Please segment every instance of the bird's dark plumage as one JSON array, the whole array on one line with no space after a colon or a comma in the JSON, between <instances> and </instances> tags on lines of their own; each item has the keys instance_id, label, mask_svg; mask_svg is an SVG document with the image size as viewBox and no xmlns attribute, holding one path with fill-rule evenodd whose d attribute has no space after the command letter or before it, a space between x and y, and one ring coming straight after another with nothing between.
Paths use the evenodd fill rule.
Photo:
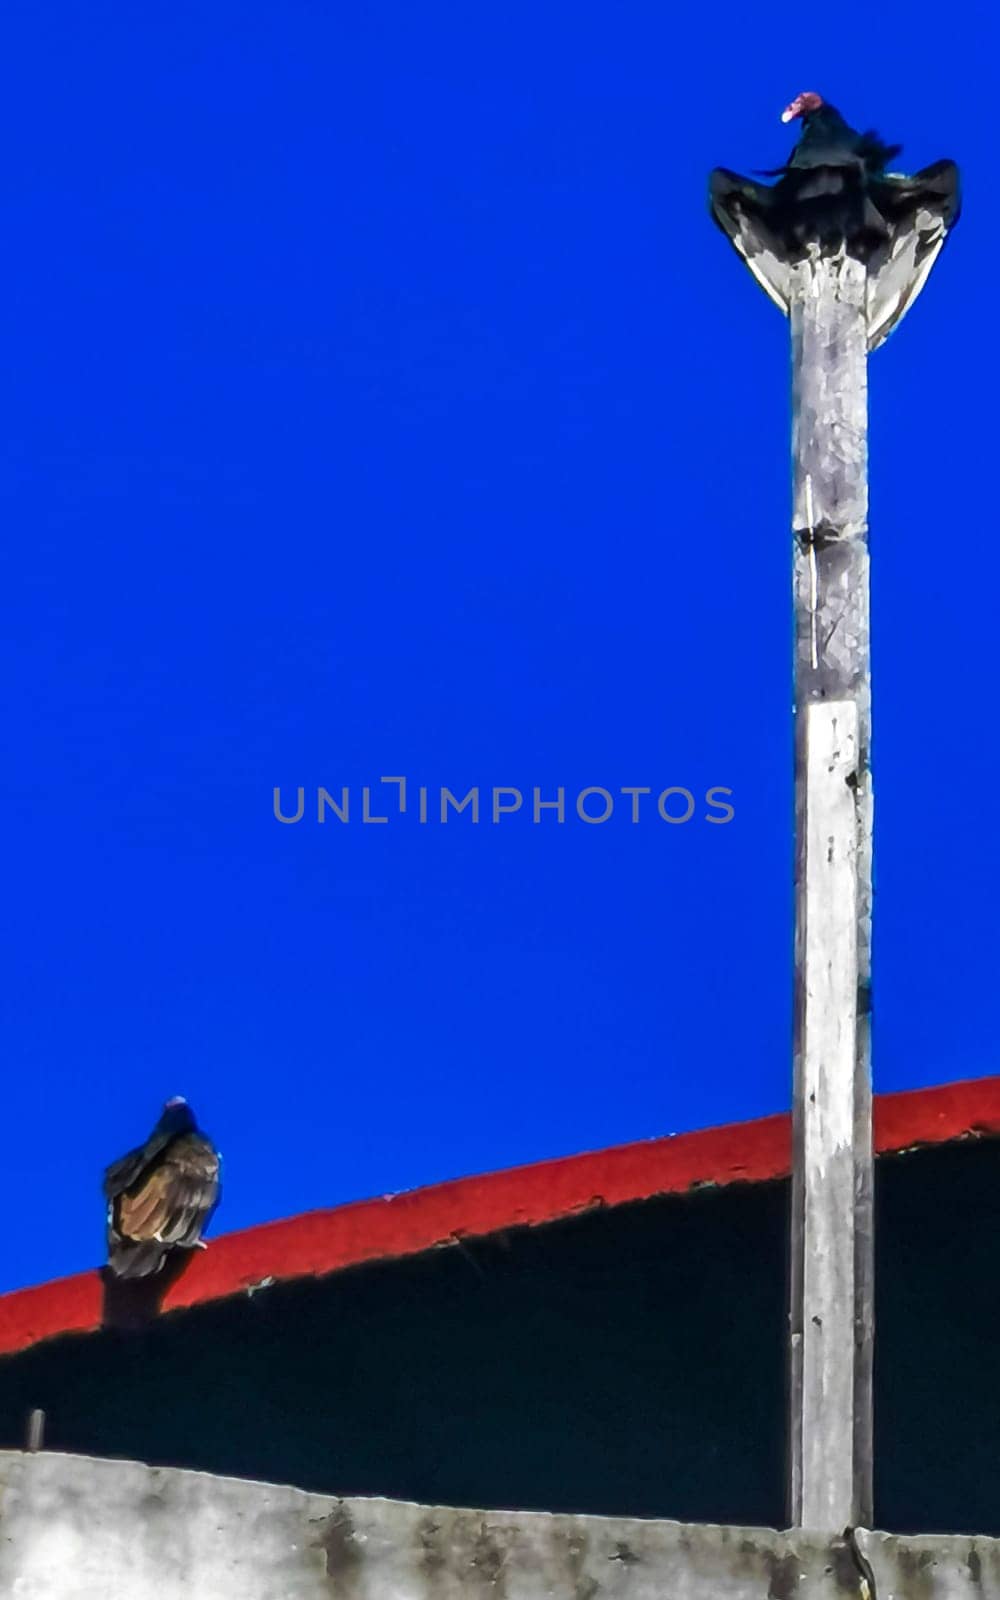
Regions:
<instances>
[{"instance_id":1,"label":"bird's dark plumage","mask_svg":"<svg viewBox=\"0 0 1000 1600\"><path fill-rule=\"evenodd\" d=\"M110 1165L104 1175L104 1191L108 1204L108 1266L118 1278L146 1277L159 1271L172 1250L198 1247L204 1230L219 1201L221 1160L210 1141L198 1129L194 1116L184 1100L169 1101L146 1143Z\"/></svg>"},{"instance_id":2,"label":"bird's dark plumage","mask_svg":"<svg viewBox=\"0 0 1000 1600\"><path fill-rule=\"evenodd\" d=\"M787 109L782 120L801 118L804 131L784 167L763 175L778 178L772 186L718 167L710 176L710 212L774 303L788 313L793 268L815 250L827 253L843 250L864 262L867 268L869 349L875 348L892 330L918 294L960 210L959 174L953 161L940 161L910 177L885 170L902 148L885 144L876 132L857 133L835 109L810 92L799 96Z\"/></svg>"}]
</instances>

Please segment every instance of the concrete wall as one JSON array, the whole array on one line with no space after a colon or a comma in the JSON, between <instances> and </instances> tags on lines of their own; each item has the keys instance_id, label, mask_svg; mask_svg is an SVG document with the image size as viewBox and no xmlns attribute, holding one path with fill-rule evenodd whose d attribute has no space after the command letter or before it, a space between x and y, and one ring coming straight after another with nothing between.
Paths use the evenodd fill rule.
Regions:
<instances>
[{"instance_id":1,"label":"concrete wall","mask_svg":"<svg viewBox=\"0 0 1000 1600\"><path fill-rule=\"evenodd\" d=\"M597 1518L430 1508L381 1500L336 1500L286 1488L134 1463L45 1453L32 1456L0 1452L0 1595L19 1600L487 1600L753 1600L841 1600L852 1594L871 1600L1000 1600L1000 1541L967 1537L902 1539L878 1534L858 1535L875 1575L875 1596L865 1596L860 1569L842 1542L762 1530Z\"/></svg>"}]
</instances>

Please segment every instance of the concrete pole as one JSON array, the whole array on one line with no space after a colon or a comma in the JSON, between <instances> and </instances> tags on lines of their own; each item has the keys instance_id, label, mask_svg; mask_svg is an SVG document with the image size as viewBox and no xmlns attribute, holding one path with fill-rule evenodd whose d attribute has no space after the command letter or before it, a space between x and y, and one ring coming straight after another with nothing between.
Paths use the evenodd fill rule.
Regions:
<instances>
[{"instance_id":1,"label":"concrete pole","mask_svg":"<svg viewBox=\"0 0 1000 1600\"><path fill-rule=\"evenodd\" d=\"M850 257L822 258L817 254L794 270L790 311L792 335L796 786L796 1019L794 1068L791 1260L789 1513L791 1524L829 1532L872 1522L873 1169L869 1040L872 799L869 759L870 738L869 562L867 543L866 268Z\"/></svg>"}]
</instances>

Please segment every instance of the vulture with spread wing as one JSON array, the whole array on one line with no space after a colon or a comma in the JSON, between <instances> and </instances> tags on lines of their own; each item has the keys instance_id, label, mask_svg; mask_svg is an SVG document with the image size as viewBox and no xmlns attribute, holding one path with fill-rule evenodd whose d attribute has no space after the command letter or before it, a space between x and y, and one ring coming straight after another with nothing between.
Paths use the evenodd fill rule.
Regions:
<instances>
[{"instance_id":1,"label":"vulture with spread wing","mask_svg":"<svg viewBox=\"0 0 1000 1600\"><path fill-rule=\"evenodd\" d=\"M104 1177L104 1191L108 1204L108 1266L120 1278L144 1277L157 1273L172 1250L202 1247L201 1236L220 1198L220 1155L198 1127L186 1100L179 1097L166 1102L160 1119L145 1143L108 1167Z\"/></svg>"},{"instance_id":2,"label":"vulture with spread wing","mask_svg":"<svg viewBox=\"0 0 1000 1600\"><path fill-rule=\"evenodd\" d=\"M800 94L781 115L784 122L801 119L804 130L785 167L761 175L778 179L769 185L718 167L710 176L710 213L771 299L787 315L789 308L793 268L818 247L823 253L842 249L867 264L868 349L881 345L918 295L960 211L959 173L954 161L939 161L911 176L885 171L902 147L885 145L875 132L858 133L815 92Z\"/></svg>"}]
</instances>

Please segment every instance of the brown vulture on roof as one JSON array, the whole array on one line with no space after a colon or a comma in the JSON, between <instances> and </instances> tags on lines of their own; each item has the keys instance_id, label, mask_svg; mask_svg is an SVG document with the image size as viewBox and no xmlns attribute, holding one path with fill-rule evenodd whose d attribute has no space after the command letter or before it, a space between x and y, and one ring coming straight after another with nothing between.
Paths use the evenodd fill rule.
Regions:
<instances>
[{"instance_id":1,"label":"brown vulture on roof","mask_svg":"<svg viewBox=\"0 0 1000 1600\"><path fill-rule=\"evenodd\" d=\"M108 1202L108 1266L118 1278L144 1277L157 1273L172 1250L202 1247L201 1235L217 1205L220 1194L220 1156L208 1139L199 1131L193 1114L183 1097L167 1101L160 1119L146 1143L107 1167L103 1189Z\"/></svg>"},{"instance_id":2,"label":"brown vulture on roof","mask_svg":"<svg viewBox=\"0 0 1000 1600\"><path fill-rule=\"evenodd\" d=\"M842 250L866 263L868 347L873 350L889 335L915 299L960 212L959 173L954 161L939 161L911 176L885 170L902 147L886 145L875 132L859 133L816 93L800 94L782 113L785 122L801 119L803 133L784 167L761 176L778 178L770 185L719 167L711 173L709 202L712 216L773 302L788 314L795 265L817 249L825 253Z\"/></svg>"}]
</instances>

